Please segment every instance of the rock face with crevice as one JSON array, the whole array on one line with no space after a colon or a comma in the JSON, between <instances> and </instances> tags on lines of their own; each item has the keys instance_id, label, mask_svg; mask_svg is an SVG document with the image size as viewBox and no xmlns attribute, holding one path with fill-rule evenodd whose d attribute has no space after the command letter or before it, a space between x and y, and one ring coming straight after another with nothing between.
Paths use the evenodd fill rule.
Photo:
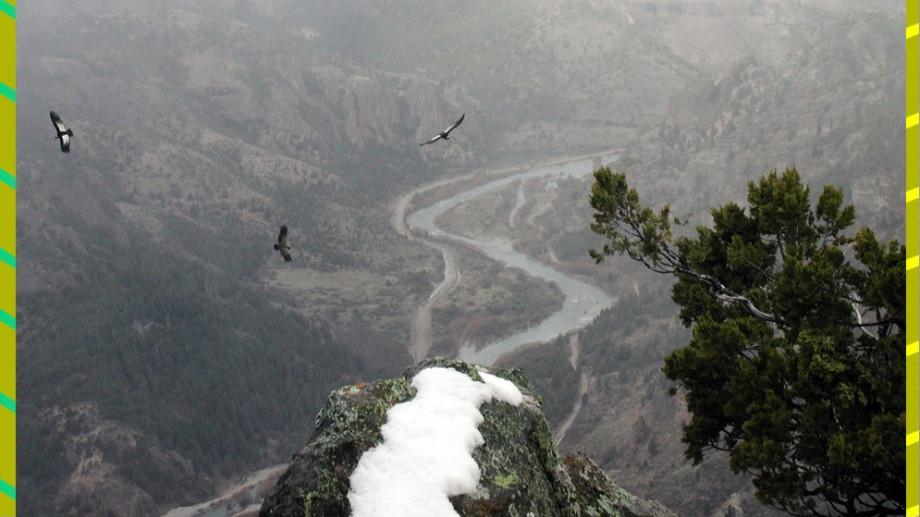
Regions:
<instances>
[{"instance_id":1,"label":"rock face with crevice","mask_svg":"<svg viewBox=\"0 0 920 517\"><path fill-rule=\"evenodd\" d=\"M340 388L332 393L317 417L315 434L303 450L295 455L289 468L262 504L261 516L343 516L352 514L348 499L349 479L363 453L382 442L381 427L386 421L387 411L396 404L410 400L416 393L410 382L419 371L431 367L452 368L480 382L479 368L513 382L525 396L525 402L517 407L494 399L479 406L484 419L478 428L485 442L472 453L482 473L475 492L450 498L454 508L460 516L615 516L634 517L675 515L658 503L642 500L620 489L590 458L580 454L559 458L546 420L540 408L540 398L520 369L492 370L457 361L436 359L425 361L406 370L401 377Z\"/></svg>"}]
</instances>

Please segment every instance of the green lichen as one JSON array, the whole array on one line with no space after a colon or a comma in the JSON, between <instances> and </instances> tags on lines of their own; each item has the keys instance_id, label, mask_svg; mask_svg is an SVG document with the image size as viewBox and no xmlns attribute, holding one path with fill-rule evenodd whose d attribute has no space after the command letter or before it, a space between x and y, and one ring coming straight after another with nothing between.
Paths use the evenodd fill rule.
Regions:
<instances>
[{"instance_id":1,"label":"green lichen","mask_svg":"<svg viewBox=\"0 0 920 517\"><path fill-rule=\"evenodd\" d=\"M570 477L574 484L575 492L580 507L586 515L622 516L627 517L658 516L669 516L673 514L659 503L640 499L627 492L607 477L601 469L589 458L582 454L568 455L564 461L565 468L570 473Z\"/></svg>"},{"instance_id":2,"label":"green lichen","mask_svg":"<svg viewBox=\"0 0 920 517\"><path fill-rule=\"evenodd\" d=\"M507 474L499 474L495 476L494 483L498 486L502 488L507 488L513 486L517 481L517 476L512 473Z\"/></svg>"},{"instance_id":3,"label":"green lichen","mask_svg":"<svg viewBox=\"0 0 920 517\"><path fill-rule=\"evenodd\" d=\"M599 508L605 511L605 514L614 517L618 517L622 514L616 510L612 507L609 501L605 499L601 499L598 503Z\"/></svg>"}]
</instances>

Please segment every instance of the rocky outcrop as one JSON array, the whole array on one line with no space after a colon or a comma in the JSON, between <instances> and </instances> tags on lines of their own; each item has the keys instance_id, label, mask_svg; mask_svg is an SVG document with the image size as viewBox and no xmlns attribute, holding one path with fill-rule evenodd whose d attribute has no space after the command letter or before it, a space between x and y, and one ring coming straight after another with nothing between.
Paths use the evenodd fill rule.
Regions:
<instances>
[{"instance_id":1,"label":"rocky outcrop","mask_svg":"<svg viewBox=\"0 0 920 517\"><path fill-rule=\"evenodd\" d=\"M483 381L478 371L486 371L514 383L524 396L525 402L517 406L495 400L483 403L479 409L484 419L478 428L484 443L473 451L473 456L482 474L474 492L450 498L453 508L462 516L506 515L511 516L669 516L674 514L659 504L638 499L621 489L590 459L580 454L560 458L553 444L551 434L540 407L539 397L521 369L491 370L457 361L437 359L425 361L406 370L401 377L344 387L332 393L317 417L315 434L304 449L294 456L292 464L263 503L261 515L265 517L324 516L343 516L351 513L348 497L350 477L363 453L382 442L381 428L387 419L387 411L395 405L412 399L416 392L411 380L418 372L431 367L450 368L466 374L475 381Z\"/></svg>"}]
</instances>

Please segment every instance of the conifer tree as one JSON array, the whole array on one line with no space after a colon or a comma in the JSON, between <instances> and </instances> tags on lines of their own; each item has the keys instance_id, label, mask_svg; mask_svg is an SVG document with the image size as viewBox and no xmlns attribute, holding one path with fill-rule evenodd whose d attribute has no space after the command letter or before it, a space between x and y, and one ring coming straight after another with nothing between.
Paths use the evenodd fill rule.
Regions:
<instances>
[{"instance_id":1,"label":"conifer tree","mask_svg":"<svg viewBox=\"0 0 920 517\"><path fill-rule=\"evenodd\" d=\"M673 218L667 205L657 211L641 204L637 192L628 186L624 175L603 167L595 172L590 202L595 211L592 230L607 240L602 250L590 252L598 263L606 256L625 254L655 272L676 276L671 298L679 305L681 321L692 330L691 341L666 357L663 371L685 397L692 418L682 431L686 457L697 464L708 450L727 451L733 471L752 473L759 500L794 515L903 515L905 511L905 247L896 241L881 242L868 227L851 232L856 217L853 206L845 206L842 189L826 185L813 207L809 190L794 168L768 174L749 184L746 208L732 202L711 210L713 225L696 227L695 237L674 235L685 223Z\"/></svg>"}]
</instances>

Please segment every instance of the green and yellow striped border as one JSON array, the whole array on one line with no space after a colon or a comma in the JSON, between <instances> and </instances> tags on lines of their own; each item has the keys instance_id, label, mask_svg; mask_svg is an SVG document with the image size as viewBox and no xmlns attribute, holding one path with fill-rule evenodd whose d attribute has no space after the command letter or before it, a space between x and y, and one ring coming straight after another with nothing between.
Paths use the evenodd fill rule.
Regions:
<instances>
[{"instance_id":1,"label":"green and yellow striped border","mask_svg":"<svg viewBox=\"0 0 920 517\"><path fill-rule=\"evenodd\" d=\"M906 455L907 517L920 517L920 442L920 422L918 412L920 408L920 370L920 342L918 333L920 294L918 244L920 237L920 159L920 87L920 51L920 0L906 0L905 106L906 110L906 242L907 254L906 267L907 327L906 350L907 367L906 406Z\"/></svg>"},{"instance_id":2,"label":"green and yellow striped border","mask_svg":"<svg viewBox=\"0 0 920 517\"><path fill-rule=\"evenodd\" d=\"M0 0L0 516L16 516L16 510L16 369L16 190L16 58L16 0Z\"/></svg>"}]
</instances>

